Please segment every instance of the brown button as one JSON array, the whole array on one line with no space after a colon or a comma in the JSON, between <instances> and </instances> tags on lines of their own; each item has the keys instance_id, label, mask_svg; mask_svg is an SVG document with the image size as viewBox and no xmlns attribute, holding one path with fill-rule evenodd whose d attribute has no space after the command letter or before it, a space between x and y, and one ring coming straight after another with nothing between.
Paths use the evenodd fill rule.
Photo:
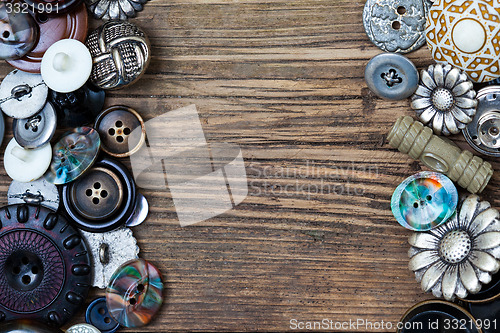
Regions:
<instances>
[{"instance_id":1,"label":"brown button","mask_svg":"<svg viewBox=\"0 0 500 333\"><path fill-rule=\"evenodd\" d=\"M22 0L28 4L30 9L39 12L43 12L52 15L56 14L65 13L71 10L76 6L82 2L82 0Z\"/></svg>"},{"instance_id":2,"label":"brown button","mask_svg":"<svg viewBox=\"0 0 500 333\"><path fill-rule=\"evenodd\" d=\"M88 20L88 14L85 6L82 2L75 10L68 13L56 16L49 16L44 13L39 13L35 14L35 20L39 26L39 40L34 49L24 57L16 60L8 60L7 62L13 66L23 71L34 73L40 73L40 66L42 58L46 50L54 43L62 39L76 39L84 43L87 34Z\"/></svg>"},{"instance_id":3,"label":"brown button","mask_svg":"<svg viewBox=\"0 0 500 333\"><path fill-rule=\"evenodd\" d=\"M71 195L73 199L74 206L77 212L84 217L91 220L101 220L106 219L114 214L121 206L123 199L124 190L120 178L114 172L109 169L100 167L96 167L92 169L80 180L72 188Z\"/></svg>"},{"instance_id":4,"label":"brown button","mask_svg":"<svg viewBox=\"0 0 500 333\"><path fill-rule=\"evenodd\" d=\"M144 143L146 134L145 125L141 116L134 110L128 106L117 105L109 108L100 113L96 118L95 127L99 134L101 139L101 146L102 150L114 157L127 157L139 150ZM133 136L131 134L135 129L141 127L141 131L136 131Z\"/></svg>"}]
</instances>

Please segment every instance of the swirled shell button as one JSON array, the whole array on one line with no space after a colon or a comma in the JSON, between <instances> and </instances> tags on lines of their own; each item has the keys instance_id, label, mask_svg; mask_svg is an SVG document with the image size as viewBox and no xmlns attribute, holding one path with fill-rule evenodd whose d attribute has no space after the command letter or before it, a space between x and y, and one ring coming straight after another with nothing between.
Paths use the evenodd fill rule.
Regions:
<instances>
[{"instance_id":1,"label":"swirled shell button","mask_svg":"<svg viewBox=\"0 0 500 333\"><path fill-rule=\"evenodd\" d=\"M468 1L436 1L431 8L427 17L426 39L433 57L438 63L449 64L465 71L474 82L485 82L490 81L500 76L500 5L499 1L470 0Z\"/></svg>"},{"instance_id":2,"label":"swirled shell button","mask_svg":"<svg viewBox=\"0 0 500 333\"><path fill-rule=\"evenodd\" d=\"M32 16L22 11L14 11L7 9L6 2L2 1L0 4L0 59L9 60L21 58L23 56L33 49L38 39L38 28ZM17 1L13 1L10 5L21 4Z\"/></svg>"},{"instance_id":3,"label":"swirled shell button","mask_svg":"<svg viewBox=\"0 0 500 333\"><path fill-rule=\"evenodd\" d=\"M5 77L0 85L0 107L7 116L21 119L30 117L41 110L45 106L48 94L48 88L43 81L41 75L28 73L18 70L14 70Z\"/></svg>"},{"instance_id":4,"label":"swirled shell button","mask_svg":"<svg viewBox=\"0 0 500 333\"><path fill-rule=\"evenodd\" d=\"M149 323L160 308L163 300L163 284L160 271L150 263L142 259L135 259L124 264L116 270L111 279L106 291L106 302L110 315L123 326L128 327L140 327Z\"/></svg>"},{"instance_id":5,"label":"swirled shell button","mask_svg":"<svg viewBox=\"0 0 500 333\"><path fill-rule=\"evenodd\" d=\"M406 228L417 231L426 231L438 226L447 221L454 213L458 203L458 192L452 181L447 177L442 174L433 172L420 172L406 179L397 187L392 196L391 203L391 209L397 221Z\"/></svg>"},{"instance_id":6,"label":"swirled shell button","mask_svg":"<svg viewBox=\"0 0 500 333\"><path fill-rule=\"evenodd\" d=\"M52 150L49 143L37 149L25 149L18 144L13 137L7 146L4 155L4 168L10 178L22 182L29 182L37 179L44 175L50 164L52 156Z\"/></svg>"},{"instance_id":7,"label":"swirled shell button","mask_svg":"<svg viewBox=\"0 0 500 333\"><path fill-rule=\"evenodd\" d=\"M365 5L363 15L363 20L365 31L372 42L378 47L384 51L388 52L407 53L416 50L425 44L425 27L426 5L425 0L368 0Z\"/></svg>"},{"instance_id":8,"label":"swirled shell button","mask_svg":"<svg viewBox=\"0 0 500 333\"><path fill-rule=\"evenodd\" d=\"M419 74L414 64L408 59L401 55L393 53L384 53L376 56L371 59L367 65L365 71L365 80L370 90L378 96L382 98L393 100L401 100L409 97L416 91L419 81Z\"/></svg>"},{"instance_id":9,"label":"swirled shell button","mask_svg":"<svg viewBox=\"0 0 500 333\"><path fill-rule=\"evenodd\" d=\"M71 92L76 90L83 86L87 81L90 75L92 68L92 58L89 51L84 44L77 40L71 39L64 39L55 43L49 47L43 56L41 64L41 74L44 81L50 89L58 92L65 93Z\"/></svg>"},{"instance_id":10,"label":"swirled shell button","mask_svg":"<svg viewBox=\"0 0 500 333\"><path fill-rule=\"evenodd\" d=\"M91 81L97 86L103 89L115 89L122 88L131 84L138 80L145 71L149 63L150 57L150 44L146 35L138 26L126 21L108 21L91 33L87 39L86 44L89 49L93 59L93 65L91 77Z\"/></svg>"}]
</instances>

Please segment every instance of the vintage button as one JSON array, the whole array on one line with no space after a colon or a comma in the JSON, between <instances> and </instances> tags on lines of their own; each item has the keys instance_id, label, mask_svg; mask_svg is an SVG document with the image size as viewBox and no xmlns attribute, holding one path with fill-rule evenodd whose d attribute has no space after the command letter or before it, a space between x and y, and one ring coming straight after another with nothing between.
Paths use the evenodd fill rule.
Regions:
<instances>
[{"instance_id":1,"label":"vintage button","mask_svg":"<svg viewBox=\"0 0 500 333\"><path fill-rule=\"evenodd\" d=\"M64 39L55 43L49 47L42 58L41 67L41 74L44 81L48 87L52 90L63 93L73 92L83 86L87 81L90 75L92 67L92 58L89 51L83 43L77 40L71 39Z\"/></svg>"},{"instance_id":2,"label":"vintage button","mask_svg":"<svg viewBox=\"0 0 500 333\"><path fill-rule=\"evenodd\" d=\"M498 333L498 318L500 318L500 301L496 300L488 303L469 303L468 308L472 316L476 319L482 330L482 333Z\"/></svg>"},{"instance_id":3,"label":"vintage button","mask_svg":"<svg viewBox=\"0 0 500 333\"><path fill-rule=\"evenodd\" d=\"M363 15L363 22L366 33L372 42L383 51L390 52L407 53L416 50L425 44L426 5L425 0L399 0L395 1L375 0L368 0L365 4Z\"/></svg>"},{"instance_id":4,"label":"vintage button","mask_svg":"<svg viewBox=\"0 0 500 333\"><path fill-rule=\"evenodd\" d=\"M145 142L146 134L145 125L141 116L136 111L131 108L126 106L119 105L108 108L98 115L95 122L95 128L98 131L102 141L102 150L114 157L127 157L138 151ZM137 127L141 127L141 135L129 136Z\"/></svg>"},{"instance_id":5,"label":"vintage button","mask_svg":"<svg viewBox=\"0 0 500 333\"><path fill-rule=\"evenodd\" d=\"M392 100L401 100L410 97L417 89L419 81L419 74L414 64L408 59L401 55L393 53L384 53L376 56L371 59L365 69L365 80L370 90L380 97Z\"/></svg>"},{"instance_id":6,"label":"vintage button","mask_svg":"<svg viewBox=\"0 0 500 333\"><path fill-rule=\"evenodd\" d=\"M21 58L33 49L38 39L38 28L32 16L26 12L13 10L16 5L21 7L21 3L18 1L12 1L7 6L5 1L0 2L0 59L7 60L11 60Z\"/></svg>"},{"instance_id":7,"label":"vintage button","mask_svg":"<svg viewBox=\"0 0 500 333\"><path fill-rule=\"evenodd\" d=\"M72 326L66 330L66 333L102 333L94 326L89 324L85 324L81 323L82 324L77 324Z\"/></svg>"},{"instance_id":8,"label":"vintage button","mask_svg":"<svg viewBox=\"0 0 500 333\"><path fill-rule=\"evenodd\" d=\"M436 62L451 65L465 71L474 82L485 82L500 77L500 40L498 30L500 3L481 0L475 1L445 1L435 2L431 8L427 20L427 28L426 33L427 43Z\"/></svg>"},{"instance_id":9,"label":"vintage button","mask_svg":"<svg viewBox=\"0 0 500 333\"><path fill-rule=\"evenodd\" d=\"M56 15L68 12L72 10L82 2L82 0L22 0L28 4L30 9L34 9L34 11L40 13L44 13L48 15Z\"/></svg>"},{"instance_id":10,"label":"vintage button","mask_svg":"<svg viewBox=\"0 0 500 333\"><path fill-rule=\"evenodd\" d=\"M136 13L143 10L143 5L149 0L85 0L89 10L93 15L96 19L113 20L125 20L128 18L136 16Z\"/></svg>"},{"instance_id":11,"label":"vintage button","mask_svg":"<svg viewBox=\"0 0 500 333\"><path fill-rule=\"evenodd\" d=\"M145 71L149 63L150 57L150 46L148 38L142 30L137 26L126 21L108 21L91 33L87 39L86 44L89 49L93 59L94 64L92 69L91 80L95 85L103 89L116 89L125 87L137 81Z\"/></svg>"},{"instance_id":12,"label":"vintage button","mask_svg":"<svg viewBox=\"0 0 500 333\"><path fill-rule=\"evenodd\" d=\"M142 259L134 259L124 264L114 273L106 290L106 302L110 315L121 325L127 327L140 327L149 323L161 307L163 300L163 284L160 271L152 264Z\"/></svg>"},{"instance_id":13,"label":"vintage button","mask_svg":"<svg viewBox=\"0 0 500 333\"><path fill-rule=\"evenodd\" d=\"M124 224L134 212L136 197L136 190L135 183L127 168L120 163L111 159L106 158L102 158L84 175L73 182L62 187L62 198L64 206L68 214L79 228L91 232L104 232L112 230Z\"/></svg>"},{"instance_id":14,"label":"vintage button","mask_svg":"<svg viewBox=\"0 0 500 333\"><path fill-rule=\"evenodd\" d=\"M121 325L113 319L109 313L106 303L106 297L100 297L91 302L86 311L85 316L86 322L94 326L102 333L114 333Z\"/></svg>"},{"instance_id":15,"label":"vintage button","mask_svg":"<svg viewBox=\"0 0 500 333\"><path fill-rule=\"evenodd\" d=\"M138 258L139 248L131 230L127 228L120 228L108 232L100 233L96 233L81 231L82 236L91 251L91 257L93 264L93 280L92 285L99 288L106 288L113 274L121 265L130 260Z\"/></svg>"},{"instance_id":16,"label":"vintage button","mask_svg":"<svg viewBox=\"0 0 500 333\"><path fill-rule=\"evenodd\" d=\"M80 127L68 132L53 146L53 158L49 169L45 177L50 182L57 185L61 185L73 181L79 177L93 165L99 152L100 144L100 139L97 131L90 127Z\"/></svg>"},{"instance_id":17,"label":"vintage button","mask_svg":"<svg viewBox=\"0 0 500 333\"><path fill-rule=\"evenodd\" d=\"M482 303L490 303L494 301L498 301L500 298L500 272L493 275L491 281L488 283L483 285L481 289L478 293L474 294L470 294L466 297L461 299L461 300L469 303L473 303L477 304Z\"/></svg>"},{"instance_id":18,"label":"vintage button","mask_svg":"<svg viewBox=\"0 0 500 333\"><path fill-rule=\"evenodd\" d=\"M49 167L52 156L52 149L49 143L36 149L25 149L18 144L13 137L7 146L4 155L4 168L9 177L20 182L31 182L41 177Z\"/></svg>"},{"instance_id":19,"label":"vintage button","mask_svg":"<svg viewBox=\"0 0 500 333\"><path fill-rule=\"evenodd\" d=\"M82 87L75 91L67 93L61 93L50 90L48 99L52 102L57 112L58 124L68 127L77 127L93 123L95 119L102 109L104 105L105 97L105 91L98 88L89 82L88 82Z\"/></svg>"},{"instance_id":20,"label":"vintage button","mask_svg":"<svg viewBox=\"0 0 500 333\"><path fill-rule=\"evenodd\" d=\"M419 231L426 231L438 226L447 221L455 211L458 201L458 192L452 181L447 177L439 173L425 171L416 174L406 179L397 187L392 196L391 203L392 212L399 224L409 229Z\"/></svg>"},{"instance_id":21,"label":"vintage button","mask_svg":"<svg viewBox=\"0 0 500 333\"><path fill-rule=\"evenodd\" d=\"M483 191L494 173L491 164L476 156L467 150L463 150L451 141L433 134L433 132L429 127L425 127L421 122L413 120L410 116L400 116L396 121L389 133L387 138L390 145L414 159L418 159L426 166L432 170L443 173L460 186L467 189L470 193L479 193Z\"/></svg>"},{"instance_id":22,"label":"vintage button","mask_svg":"<svg viewBox=\"0 0 500 333\"><path fill-rule=\"evenodd\" d=\"M33 149L43 146L51 140L55 132L57 125L57 118L55 110L50 102L47 102L42 110L38 113L26 119L14 119L13 124L13 134L18 144L25 148Z\"/></svg>"},{"instance_id":23,"label":"vintage button","mask_svg":"<svg viewBox=\"0 0 500 333\"><path fill-rule=\"evenodd\" d=\"M475 116L463 131L464 136L470 146L480 153L491 156L498 157L500 156L500 86L490 86L480 90L477 95L478 104Z\"/></svg>"},{"instance_id":24,"label":"vintage button","mask_svg":"<svg viewBox=\"0 0 500 333\"><path fill-rule=\"evenodd\" d=\"M417 304L408 310L403 316L398 326L397 333L413 333L436 332L445 332L482 333L481 329L479 329L473 316L463 308L451 302L439 300L427 300ZM454 322L463 323L462 330L459 325L457 329L446 329L443 327L451 327L446 324Z\"/></svg>"},{"instance_id":25,"label":"vintage button","mask_svg":"<svg viewBox=\"0 0 500 333\"><path fill-rule=\"evenodd\" d=\"M0 324L0 333L65 333L59 329L54 328L47 325L38 321L29 320L25 319L21 319L17 320L14 320Z\"/></svg>"},{"instance_id":26,"label":"vintage button","mask_svg":"<svg viewBox=\"0 0 500 333\"><path fill-rule=\"evenodd\" d=\"M139 225L143 223L147 217L147 216L149 212L149 205L147 200L141 193L137 192L137 197L134 212L127 221L126 224L127 227L134 227Z\"/></svg>"},{"instance_id":27,"label":"vintage button","mask_svg":"<svg viewBox=\"0 0 500 333\"><path fill-rule=\"evenodd\" d=\"M27 72L36 73L40 73L41 62L44 54L49 47L56 42L63 39L75 39L84 42L87 35L87 23L88 17L85 5L82 3L73 10L65 14L61 14L56 16L50 16L44 13L35 14L35 19L39 27L39 39L34 49L22 58L15 60L8 60L7 62L16 68Z\"/></svg>"},{"instance_id":28,"label":"vintage button","mask_svg":"<svg viewBox=\"0 0 500 333\"><path fill-rule=\"evenodd\" d=\"M415 110L420 120L425 124L433 128L435 134L442 135L458 134L467 124L471 122L476 112L477 102L476 98L476 93L473 88L473 84L464 72L449 65L444 66L438 64L436 65L430 65L428 68L421 71L419 87L412 97L411 107Z\"/></svg>"},{"instance_id":29,"label":"vintage button","mask_svg":"<svg viewBox=\"0 0 500 333\"><path fill-rule=\"evenodd\" d=\"M8 190L8 204L28 203L29 204L39 204L57 211L60 201L58 189L55 185L48 182L43 178L27 183L23 183L18 181L12 181Z\"/></svg>"},{"instance_id":30,"label":"vintage button","mask_svg":"<svg viewBox=\"0 0 500 333\"><path fill-rule=\"evenodd\" d=\"M5 316L5 320L28 318L42 321L53 326L59 327L69 320L82 305L90 287L90 260L86 245L81 239L77 230L68 224L66 218L40 205L34 206L25 204L6 206L0 209L0 220L1 224L0 235L0 256L4 268L0 275L0 310Z\"/></svg>"},{"instance_id":31,"label":"vintage button","mask_svg":"<svg viewBox=\"0 0 500 333\"><path fill-rule=\"evenodd\" d=\"M0 107L7 116L21 119L30 117L41 110L45 106L48 93L48 89L42 79L41 75L28 73L18 70L14 70L7 75L0 84Z\"/></svg>"}]
</instances>

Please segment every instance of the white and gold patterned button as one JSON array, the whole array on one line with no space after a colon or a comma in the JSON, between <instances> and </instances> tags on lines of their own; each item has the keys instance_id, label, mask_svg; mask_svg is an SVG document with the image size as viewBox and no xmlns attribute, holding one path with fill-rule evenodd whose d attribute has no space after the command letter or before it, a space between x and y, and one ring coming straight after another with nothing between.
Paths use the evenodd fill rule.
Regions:
<instances>
[{"instance_id":1,"label":"white and gold patterned button","mask_svg":"<svg viewBox=\"0 0 500 333\"><path fill-rule=\"evenodd\" d=\"M485 82L493 80L500 76L500 2L496 1L476 0L459 1L443 0L436 0L431 8L427 17L426 39L433 57L438 63L449 64L465 71L474 82Z\"/></svg>"}]
</instances>

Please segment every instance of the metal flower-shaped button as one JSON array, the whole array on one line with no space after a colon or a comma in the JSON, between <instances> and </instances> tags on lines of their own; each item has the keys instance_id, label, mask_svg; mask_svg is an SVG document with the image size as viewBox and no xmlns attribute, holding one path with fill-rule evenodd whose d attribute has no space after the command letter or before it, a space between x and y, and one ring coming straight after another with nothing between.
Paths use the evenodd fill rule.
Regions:
<instances>
[{"instance_id":1,"label":"metal flower-shaped button","mask_svg":"<svg viewBox=\"0 0 500 333\"><path fill-rule=\"evenodd\" d=\"M28 203L29 204L39 204L57 211L60 201L58 189L55 185L48 182L43 178L27 183L17 181L13 181L9 187L8 192L8 204Z\"/></svg>"},{"instance_id":2,"label":"metal flower-shaped button","mask_svg":"<svg viewBox=\"0 0 500 333\"><path fill-rule=\"evenodd\" d=\"M425 44L425 27L426 5L424 0L397 0L393 1L385 0L368 0L365 5L363 15L363 20L365 31L372 42L383 51L390 52L407 53L416 50Z\"/></svg>"},{"instance_id":3,"label":"metal flower-shaped button","mask_svg":"<svg viewBox=\"0 0 500 333\"><path fill-rule=\"evenodd\" d=\"M401 100L407 98L413 94L418 87L419 77L417 69L411 61L405 57L401 55L393 53L384 53L376 56L371 59L367 65L365 71L365 80L370 90L380 97L393 100Z\"/></svg>"},{"instance_id":4,"label":"metal flower-shaped button","mask_svg":"<svg viewBox=\"0 0 500 333\"><path fill-rule=\"evenodd\" d=\"M391 203L391 209L397 221L406 228L418 231L425 231L440 225L450 218L455 211L458 200L458 194L456 188L451 180L447 177L440 173L424 171L416 174L406 179L397 187L392 196Z\"/></svg>"},{"instance_id":5,"label":"metal flower-shaped button","mask_svg":"<svg viewBox=\"0 0 500 333\"><path fill-rule=\"evenodd\" d=\"M97 86L103 89L116 89L125 87L137 81L147 68L151 56L149 40L143 31L137 26L126 21L108 21L91 33L88 37L86 43L93 58L94 63L91 76L91 81Z\"/></svg>"},{"instance_id":6,"label":"metal flower-shaped button","mask_svg":"<svg viewBox=\"0 0 500 333\"><path fill-rule=\"evenodd\" d=\"M34 149L43 146L51 140L55 132L57 125L57 118L55 110L53 106L50 102L47 102L42 110L38 113L26 119L14 119L13 124L13 131L14 137L19 145L20 145L24 148Z\"/></svg>"},{"instance_id":7,"label":"metal flower-shaped button","mask_svg":"<svg viewBox=\"0 0 500 333\"><path fill-rule=\"evenodd\" d=\"M94 326L102 333L112 333L116 332L120 325L109 313L106 303L106 297L100 297L91 302L86 310L85 317L86 322Z\"/></svg>"},{"instance_id":8,"label":"metal flower-shaped button","mask_svg":"<svg viewBox=\"0 0 500 333\"><path fill-rule=\"evenodd\" d=\"M498 24L500 17L498 13L500 9L500 3L495 1L477 0L473 1L439 1L434 3L427 17L427 26L426 33L427 43L436 62L452 65L465 71L474 82L485 82L500 77L500 43L499 34L500 28Z\"/></svg>"},{"instance_id":9,"label":"metal flower-shaped button","mask_svg":"<svg viewBox=\"0 0 500 333\"><path fill-rule=\"evenodd\" d=\"M4 167L9 177L20 182L30 182L42 177L48 168L52 157L52 150L50 144L48 143L41 147L34 149L25 149L18 144L13 137L7 146L4 155Z\"/></svg>"},{"instance_id":10,"label":"metal flower-shaped button","mask_svg":"<svg viewBox=\"0 0 500 333\"><path fill-rule=\"evenodd\" d=\"M146 132L145 125L141 116L136 111L131 108L126 106L119 105L113 106L105 110L96 118L95 127L101 138L103 151L115 157L127 157L138 151L145 142ZM141 136L129 136L137 127L141 127Z\"/></svg>"},{"instance_id":11,"label":"metal flower-shaped button","mask_svg":"<svg viewBox=\"0 0 500 333\"><path fill-rule=\"evenodd\" d=\"M500 86L492 86L481 89L477 94L478 104L476 114L472 120L463 131L464 136L468 143L477 151L486 155L498 157L500 156Z\"/></svg>"},{"instance_id":12,"label":"metal flower-shaped button","mask_svg":"<svg viewBox=\"0 0 500 333\"><path fill-rule=\"evenodd\" d=\"M139 248L131 230L127 228L121 228L119 229L103 233L96 233L81 231L82 236L88 245L91 251L91 256L93 263L94 272L92 285L101 289L107 286L113 273L124 263L138 257Z\"/></svg>"},{"instance_id":13,"label":"metal flower-shaped button","mask_svg":"<svg viewBox=\"0 0 500 333\"><path fill-rule=\"evenodd\" d=\"M44 54L49 47L56 42L63 39L75 39L84 42L87 35L88 19L87 10L84 4L82 3L68 13L50 16L45 13L37 13L33 16L38 24L40 33L36 44L33 50L20 59L12 60L6 61L14 67L27 72L36 73L40 73L41 62ZM64 2L69 2L65 0Z\"/></svg>"},{"instance_id":14,"label":"metal flower-shaped button","mask_svg":"<svg viewBox=\"0 0 500 333\"><path fill-rule=\"evenodd\" d=\"M46 51L43 56L41 64L41 73L42 77L49 88L55 91L65 93L71 92L76 90L83 86L87 81L90 75L92 67L92 58L89 51L83 43L74 39L63 39L52 44Z\"/></svg>"},{"instance_id":15,"label":"metal flower-shaped button","mask_svg":"<svg viewBox=\"0 0 500 333\"><path fill-rule=\"evenodd\" d=\"M110 159L104 158L97 162L87 173L74 182L63 186L62 191L62 198L64 206L68 214L81 229L92 232L104 232L112 230L124 225L134 211L136 199L136 190L135 183L127 168L120 163Z\"/></svg>"},{"instance_id":16,"label":"metal flower-shaped button","mask_svg":"<svg viewBox=\"0 0 500 333\"><path fill-rule=\"evenodd\" d=\"M90 287L90 277L91 273L90 260L87 249L77 230L70 226L65 218L42 206L35 206L22 204L4 207L0 209L0 263L3 268L0 275L0 316L6 320L29 318L39 320L53 326L60 327L73 316L83 303Z\"/></svg>"},{"instance_id":17,"label":"metal flower-shaped button","mask_svg":"<svg viewBox=\"0 0 500 333\"><path fill-rule=\"evenodd\" d=\"M16 6L21 6L20 1L11 1L9 5L13 7L7 8L6 1L1 1L0 6L0 59L8 60L17 59L23 56L33 49L38 38L38 28L32 16L22 10L16 11L11 9Z\"/></svg>"},{"instance_id":18,"label":"metal flower-shaped button","mask_svg":"<svg viewBox=\"0 0 500 333\"><path fill-rule=\"evenodd\" d=\"M28 73L17 70L14 70L5 77L0 85L0 107L7 116L21 119L30 117L40 111L45 106L48 93L48 89L42 79L41 75Z\"/></svg>"},{"instance_id":19,"label":"metal flower-shaped button","mask_svg":"<svg viewBox=\"0 0 500 333\"><path fill-rule=\"evenodd\" d=\"M72 326L66 330L66 333L102 333L94 326L89 324L85 324L81 323L82 324L77 324Z\"/></svg>"},{"instance_id":20,"label":"metal flower-shaped button","mask_svg":"<svg viewBox=\"0 0 500 333\"><path fill-rule=\"evenodd\" d=\"M125 20L130 17L135 17L137 12L142 11L144 4L149 0L84 0L88 6L89 10L93 15L96 19L113 20Z\"/></svg>"},{"instance_id":21,"label":"metal flower-shaped button","mask_svg":"<svg viewBox=\"0 0 500 333\"><path fill-rule=\"evenodd\" d=\"M97 131L90 127L81 127L67 133L53 146L53 158L49 170L45 176L48 181L57 185L61 185L73 181L79 177L93 165L99 152L100 146L100 139Z\"/></svg>"},{"instance_id":22,"label":"metal flower-shaped button","mask_svg":"<svg viewBox=\"0 0 500 333\"><path fill-rule=\"evenodd\" d=\"M142 259L135 259L126 263L116 270L112 277L106 292L106 302L111 316L123 326L128 327L140 327L149 323L158 311L163 301L163 284L160 271L150 263Z\"/></svg>"},{"instance_id":23,"label":"metal flower-shaped button","mask_svg":"<svg viewBox=\"0 0 500 333\"><path fill-rule=\"evenodd\" d=\"M463 202L455 214L448 222L437 228L424 233L415 233L409 238L409 242L412 246L409 252L410 257L409 268L413 270L424 291L431 291L437 297L443 297L448 300L452 300L457 296L464 299L469 292L473 294L481 291L481 284L488 284L491 280L491 275L497 272L500 267L500 227L499 212L495 209L490 207L489 203L485 201L479 201L478 195L470 195Z\"/></svg>"},{"instance_id":24,"label":"metal flower-shaped button","mask_svg":"<svg viewBox=\"0 0 500 333\"><path fill-rule=\"evenodd\" d=\"M417 115L422 122L432 128L437 135L447 135L459 133L467 124L471 122L476 112L477 102L476 98L476 93L473 88L473 84L463 72L449 65L443 66L439 64L437 65L430 65L427 70L421 70L419 86L412 98L411 106L416 111Z\"/></svg>"}]
</instances>

